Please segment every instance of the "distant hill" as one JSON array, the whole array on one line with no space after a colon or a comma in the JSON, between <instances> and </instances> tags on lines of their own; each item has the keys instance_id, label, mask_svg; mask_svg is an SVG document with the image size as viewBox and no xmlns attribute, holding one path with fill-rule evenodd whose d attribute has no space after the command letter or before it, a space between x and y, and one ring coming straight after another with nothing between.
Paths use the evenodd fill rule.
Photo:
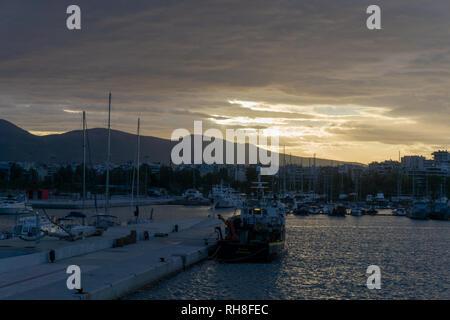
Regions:
<instances>
[{"instance_id":1,"label":"distant hill","mask_svg":"<svg viewBox=\"0 0 450 320\"><path fill-rule=\"evenodd\" d=\"M82 161L82 130L76 130L61 134L54 134L43 136L36 136L22 129L8 121L0 119L0 161L29 162L54 163L78 163ZM141 136L141 161L159 162L169 164L172 147L178 143L165 139L149 136ZM136 152L136 135L116 130L111 130L111 162L116 163L124 163L134 160ZM94 163L105 163L107 148L107 129L101 128L96 128L87 130L90 160ZM315 159L293 156L286 156L286 162L301 164L305 166L313 165ZM344 164L345 162L317 158L315 161L317 166L323 166ZM280 165L284 155L280 154ZM205 141L204 146L210 143ZM248 151L248 144L245 149Z\"/></svg>"}]
</instances>

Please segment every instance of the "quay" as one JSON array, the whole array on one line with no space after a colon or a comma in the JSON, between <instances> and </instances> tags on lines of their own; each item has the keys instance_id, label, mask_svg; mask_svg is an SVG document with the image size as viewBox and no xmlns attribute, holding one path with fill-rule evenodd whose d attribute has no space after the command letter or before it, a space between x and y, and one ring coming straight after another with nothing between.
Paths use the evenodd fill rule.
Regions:
<instances>
[{"instance_id":1,"label":"quay","mask_svg":"<svg viewBox=\"0 0 450 320\"><path fill-rule=\"evenodd\" d=\"M51 199L49 200L28 200L27 203L36 209L42 208L51 209L76 209L89 208L95 208L96 206L99 208L105 208L105 199L97 199L96 201L91 199L85 200L84 205L82 200L78 199ZM145 198L139 198L139 205L162 205L170 203L180 197L149 197ZM109 207L129 207L131 201L129 197L122 197L120 198L111 198L109 202Z\"/></svg>"},{"instance_id":2,"label":"quay","mask_svg":"<svg viewBox=\"0 0 450 320\"><path fill-rule=\"evenodd\" d=\"M0 300L37 299L41 300L106 299L117 299L183 270L187 267L208 258L208 252L215 243L216 236L214 228L222 223L216 217L203 217L201 218L178 219L175 221L153 222L109 228L101 237L92 237L73 242L63 241L50 238L43 238L37 247L33 248L35 242L25 242L21 240L11 239L2 241L0 249ZM78 265L81 270L81 293L67 288L66 282L69 276L66 272L69 265ZM118 240L135 233L135 243L117 247Z\"/></svg>"}]
</instances>

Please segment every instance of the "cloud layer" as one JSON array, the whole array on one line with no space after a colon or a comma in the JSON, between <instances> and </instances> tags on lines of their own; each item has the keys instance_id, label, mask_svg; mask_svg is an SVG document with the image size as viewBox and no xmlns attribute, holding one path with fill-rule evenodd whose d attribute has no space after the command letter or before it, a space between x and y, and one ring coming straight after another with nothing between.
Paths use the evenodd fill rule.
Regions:
<instances>
[{"instance_id":1,"label":"cloud layer","mask_svg":"<svg viewBox=\"0 0 450 320\"><path fill-rule=\"evenodd\" d=\"M140 115L144 134L169 137L172 130L182 127L192 130L193 120L205 120L206 126L223 128L240 127L263 128L269 133L279 134L287 152L300 155L366 162L396 157L398 152L428 154L435 148L449 146L450 100L450 2L443 0L427 1L411 0L405 1L326 0L312 1L266 0L176 1L135 1L132 6L126 1L77 1L82 11L82 30L76 32L65 29L65 8L72 3L65 1L9 1L0 5L0 117L14 122L31 131L58 132L81 128L79 110L87 110L89 127L105 125L108 90L113 92L113 127L131 132L135 131L136 119ZM369 4L379 4L382 9L382 30L370 31L365 28L366 9Z\"/></svg>"}]
</instances>

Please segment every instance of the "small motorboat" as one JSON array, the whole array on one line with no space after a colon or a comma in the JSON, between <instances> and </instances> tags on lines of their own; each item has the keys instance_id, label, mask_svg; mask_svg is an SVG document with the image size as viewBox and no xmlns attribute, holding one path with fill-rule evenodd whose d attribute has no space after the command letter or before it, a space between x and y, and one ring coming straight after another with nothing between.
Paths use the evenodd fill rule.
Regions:
<instances>
[{"instance_id":1,"label":"small motorboat","mask_svg":"<svg viewBox=\"0 0 450 320\"><path fill-rule=\"evenodd\" d=\"M352 208L351 211L350 215L351 214L353 216L361 216L363 215L362 210L363 209L357 208Z\"/></svg>"},{"instance_id":2,"label":"small motorboat","mask_svg":"<svg viewBox=\"0 0 450 320\"><path fill-rule=\"evenodd\" d=\"M329 214L329 216L334 216L345 217L347 213L347 210L345 206L343 205L336 205L333 209Z\"/></svg>"},{"instance_id":3,"label":"small motorboat","mask_svg":"<svg viewBox=\"0 0 450 320\"><path fill-rule=\"evenodd\" d=\"M395 216L406 216L407 214L407 213L406 209L402 208L397 208L392 211L392 215Z\"/></svg>"}]
</instances>

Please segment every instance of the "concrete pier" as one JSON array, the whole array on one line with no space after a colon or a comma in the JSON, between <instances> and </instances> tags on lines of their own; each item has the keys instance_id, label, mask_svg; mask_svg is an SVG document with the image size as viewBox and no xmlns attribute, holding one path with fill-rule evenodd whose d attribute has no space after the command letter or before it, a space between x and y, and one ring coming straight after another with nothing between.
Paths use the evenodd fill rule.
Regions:
<instances>
[{"instance_id":1,"label":"concrete pier","mask_svg":"<svg viewBox=\"0 0 450 320\"><path fill-rule=\"evenodd\" d=\"M214 244L216 236L214 228L222 223L216 218L197 218L165 222L140 224L110 228L102 236L71 242L50 239L41 241L37 249L27 248L35 251L29 254L0 259L0 299L117 299L142 287L171 275L182 270L188 266L207 258L209 246ZM69 265L78 265L81 270L81 285L84 292L78 293L67 288L66 282L69 275L65 272ZM129 235L133 229L137 234L137 242L126 246L113 248L114 240ZM0 250L11 250L17 248L16 240L4 240ZM54 249L55 262L49 262L49 252ZM172 232L175 224L178 224L178 232ZM148 234L150 240L144 240Z\"/></svg>"},{"instance_id":2,"label":"concrete pier","mask_svg":"<svg viewBox=\"0 0 450 320\"><path fill-rule=\"evenodd\" d=\"M83 204L82 200L78 199L51 199L49 200L28 200L27 203L36 209L42 208L53 209L83 209ZM143 197L139 199L139 205L156 205L167 204L171 203L175 199L179 199L176 197ZM112 198L109 202L109 207L129 207L132 200L128 197L122 197L120 198ZM84 202L84 208L103 208L105 207L105 199L98 199L97 201L90 199ZM136 198L133 202L137 203Z\"/></svg>"}]
</instances>

